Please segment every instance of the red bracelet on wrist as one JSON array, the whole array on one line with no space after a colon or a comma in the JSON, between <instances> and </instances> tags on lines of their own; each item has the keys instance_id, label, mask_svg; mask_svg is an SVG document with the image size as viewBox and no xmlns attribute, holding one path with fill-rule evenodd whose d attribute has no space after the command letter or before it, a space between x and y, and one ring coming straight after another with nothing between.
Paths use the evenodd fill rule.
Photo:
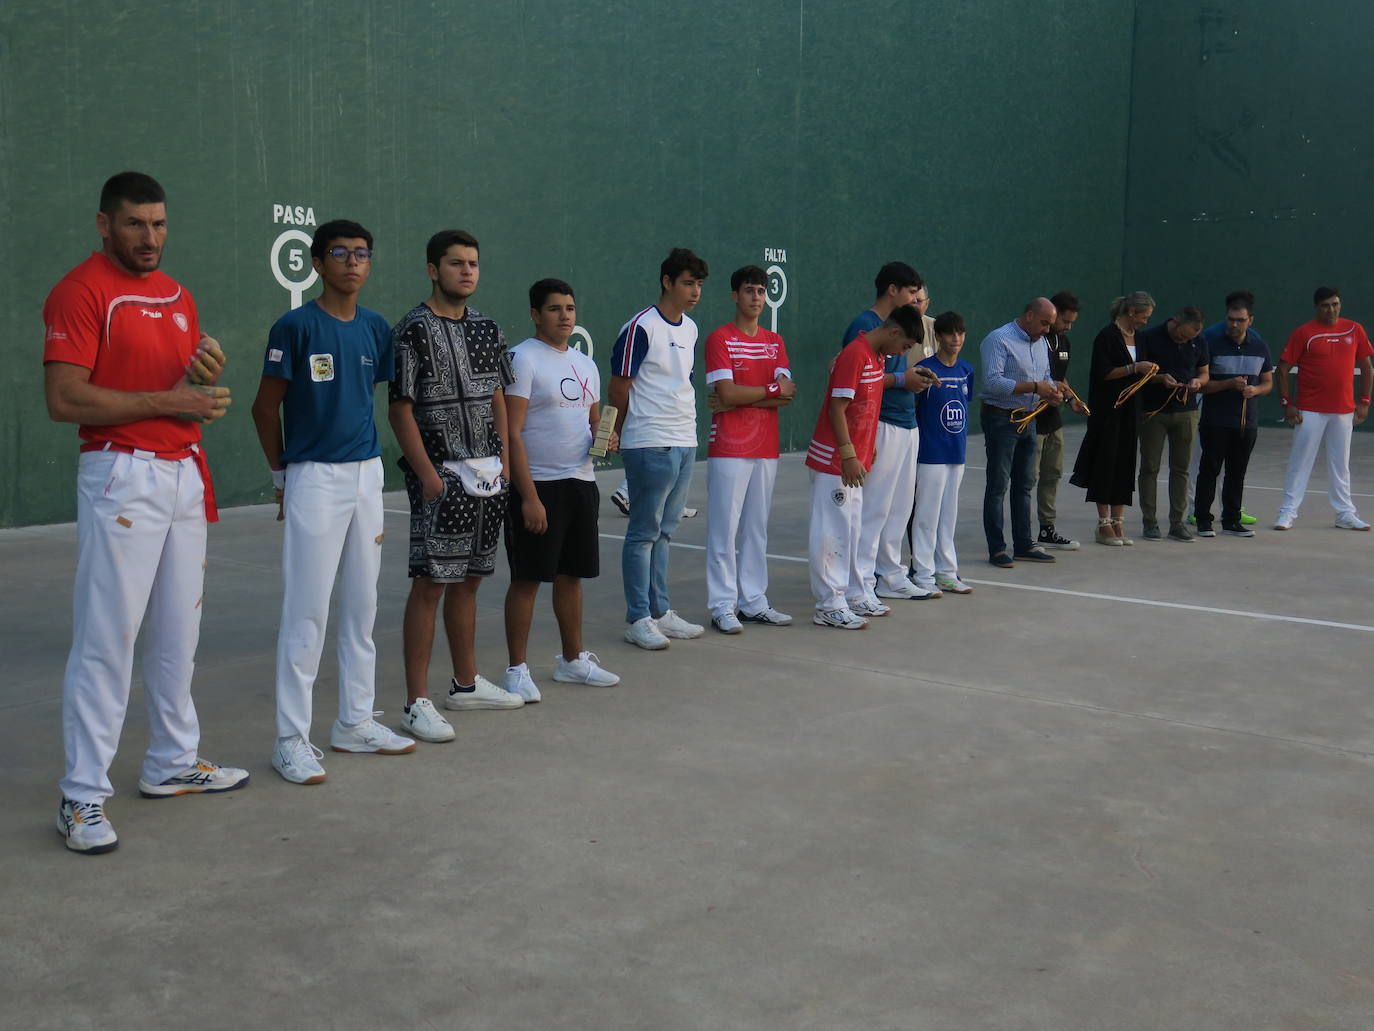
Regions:
<instances>
[{"instance_id":1,"label":"red bracelet on wrist","mask_svg":"<svg viewBox=\"0 0 1374 1031\"><path fill-rule=\"evenodd\" d=\"M766 397L771 398L776 397L780 395L780 385L776 380L767 384L765 388L766 392Z\"/></svg>"},{"instance_id":2,"label":"red bracelet on wrist","mask_svg":"<svg viewBox=\"0 0 1374 1031\"><path fill-rule=\"evenodd\" d=\"M1363 397L1359 398L1358 403L1361 405L1368 405L1371 403L1371 399L1368 395Z\"/></svg>"}]
</instances>

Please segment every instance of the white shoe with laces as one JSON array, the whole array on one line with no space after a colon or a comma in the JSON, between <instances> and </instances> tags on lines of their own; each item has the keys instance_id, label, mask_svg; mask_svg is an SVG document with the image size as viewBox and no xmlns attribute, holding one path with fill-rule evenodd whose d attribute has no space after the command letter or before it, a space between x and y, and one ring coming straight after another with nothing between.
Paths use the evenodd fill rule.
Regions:
<instances>
[{"instance_id":1,"label":"white shoe with laces","mask_svg":"<svg viewBox=\"0 0 1374 1031\"><path fill-rule=\"evenodd\" d=\"M525 704L525 700L519 695L499 687L479 674L473 685L461 686L453 679L447 696L444 700L444 707L451 710L498 710L518 708Z\"/></svg>"},{"instance_id":2,"label":"white shoe with laces","mask_svg":"<svg viewBox=\"0 0 1374 1031\"><path fill-rule=\"evenodd\" d=\"M848 608L828 610L816 610L813 616L813 621L816 625L848 630L861 630L867 627L867 620L861 618Z\"/></svg>"},{"instance_id":3,"label":"white shoe with laces","mask_svg":"<svg viewBox=\"0 0 1374 1031\"><path fill-rule=\"evenodd\" d=\"M705 630L703 626L691 623L679 616L675 611L670 609L660 616L656 617L654 621L660 633L669 638L678 639L695 639L704 635Z\"/></svg>"},{"instance_id":4,"label":"white shoe with laces","mask_svg":"<svg viewBox=\"0 0 1374 1031\"><path fill-rule=\"evenodd\" d=\"M1371 529L1371 524L1362 520L1356 513L1344 513L1336 517L1335 522L1336 527L1342 529L1360 531L1367 531Z\"/></svg>"},{"instance_id":5,"label":"white shoe with laces","mask_svg":"<svg viewBox=\"0 0 1374 1031\"><path fill-rule=\"evenodd\" d=\"M759 612L752 614L740 610L737 615L742 622L778 627L789 626L793 623L793 616L783 613L771 607L767 607Z\"/></svg>"},{"instance_id":6,"label":"white shoe with laces","mask_svg":"<svg viewBox=\"0 0 1374 1031\"><path fill-rule=\"evenodd\" d=\"M383 715L382 711L374 711L373 717L355 725L346 725L337 719L332 726L330 737L332 751L362 754L398 755L412 753L417 746L414 740L398 734L377 721L375 717Z\"/></svg>"},{"instance_id":7,"label":"white shoe with laces","mask_svg":"<svg viewBox=\"0 0 1374 1031\"><path fill-rule=\"evenodd\" d=\"M711 616L711 625L721 633L733 635L741 633L743 628L740 620L734 612L725 612Z\"/></svg>"},{"instance_id":8,"label":"white shoe with laces","mask_svg":"<svg viewBox=\"0 0 1374 1031\"><path fill-rule=\"evenodd\" d=\"M903 600L911 600L916 598L920 592L914 584L909 581L905 584L892 589L882 584L876 585L875 594L877 598Z\"/></svg>"},{"instance_id":9,"label":"white shoe with laces","mask_svg":"<svg viewBox=\"0 0 1374 1031\"><path fill-rule=\"evenodd\" d=\"M508 692L520 696L526 704L535 703L541 701L541 695L531 676L527 663L523 663L517 667L506 667L503 687Z\"/></svg>"},{"instance_id":10,"label":"white shoe with laces","mask_svg":"<svg viewBox=\"0 0 1374 1031\"><path fill-rule=\"evenodd\" d=\"M856 602L854 601L849 602L849 608L852 613L862 618L870 618L886 616L891 611L890 607L874 598L864 598Z\"/></svg>"},{"instance_id":11,"label":"white shoe with laces","mask_svg":"<svg viewBox=\"0 0 1374 1031\"><path fill-rule=\"evenodd\" d=\"M957 575L952 576L937 574L935 578L936 585L943 592L961 595L972 594L973 588L962 581Z\"/></svg>"},{"instance_id":12,"label":"white shoe with laces","mask_svg":"<svg viewBox=\"0 0 1374 1031\"><path fill-rule=\"evenodd\" d=\"M600 667L596 654L583 650L576 659L570 662L560 655L556 657L556 664L553 676L555 681L567 683L580 683L602 687L614 686L620 682L619 676Z\"/></svg>"},{"instance_id":13,"label":"white shoe with laces","mask_svg":"<svg viewBox=\"0 0 1374 1031\"><path fill-rule=\"evenodd\" d=\"M78 802L62 798L56 820L56 828L65 840L66 847L70 850L86 854L98 854L108 852L116 848L118 844L117 835L105 815L102 802Z\"/></svg>"},{"instance_id":14,"label":"white shoe with laces","mask_svg":"<svg viewBox=\"0 0 1374 1031\"><path fill-rule=\"evenodd\" d=\"M194 765L158 784L148 782L140 778L139 789L141 796L149 798L171 797L184 794L224 792L243 787L249 780L248 770L230 767L223 767L198 756Z\"/></svg>"},{"instance_id":15,"label":"white shoe with laces","mask_svg":"<svg viewBox=\"0 0 1374 1031\"><path fill-rule=\"evenodd\" d=\"M666 650L670 645L668 638L660 632L653 618L646 616L630 624L624 634L624 638L627 642L646 650Z\"/></svg>"},{"instance_id":16,"label":"white shoe with laces","mask_svg":"<svg viewBox=\"0 0 1374 1031\"><path fill-rule=\"evenodd\" d=\"M442 743L454 740L457 732L452 725L434 706L429 698L422 696L404 707L401 722L402 729L420 740L433 743Z\"/></svg>"},{"instance_id":17,"label":"white shoe with laces","mask_svg":"<svg viewBox=\"0 0 1374 1031\"><path fill-rule=\"evenodd\" d=\"M278 740L271 759L272 766L289 782L306 785L323 783L327 775L318 760L323 757L323 752L298 734Z\"/></svg>"}]
</instances>

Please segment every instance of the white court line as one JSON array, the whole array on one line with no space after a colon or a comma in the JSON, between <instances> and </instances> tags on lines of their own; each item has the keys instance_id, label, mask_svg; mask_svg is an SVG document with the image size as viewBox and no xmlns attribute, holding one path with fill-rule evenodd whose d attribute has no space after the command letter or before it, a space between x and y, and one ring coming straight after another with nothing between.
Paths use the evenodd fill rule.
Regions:
<instances>
[{"instance_id":1,"label":"white court line","mask_svg":"<svg viewBox=\"0 0 1374 1031\"><path fill-rule=\"evenodd\" d=\"M1079 591L1035 585L965 578L965 582L975 585L1054 594L1084 599L1110 601L1144 606L1227 615L1263 621L1281 622L1374 633L1374 626L1276 614L1226 609L1205 606ZM809 559L768 553L766 557L775 560L807 564ZM670 547L706 551L705 546L673 542ZM601 538L624 541L624 535L600 533Z\"/></svg>"}]
</instances>

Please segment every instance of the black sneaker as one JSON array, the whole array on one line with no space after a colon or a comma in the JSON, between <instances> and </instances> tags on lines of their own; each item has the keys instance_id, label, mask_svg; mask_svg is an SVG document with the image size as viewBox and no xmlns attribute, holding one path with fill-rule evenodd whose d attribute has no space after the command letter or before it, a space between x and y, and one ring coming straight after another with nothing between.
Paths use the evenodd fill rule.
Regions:
<instances>
[{"instance_id":1,"label":"black sneaker","mask_svg":"<svg viewBox=\"0 0 1374 1031\"><path fill-rule=\"evenodd\" d=\"M1079 542L1060 535L1053 524L1046 524L1039 532L1037 543L1044 548L1051 548L1061 550L1077 550L1081 547Z\"/></svg>"},{"instance_id":2,"label":"black sneaker","mask_svg":"<svg viewBox=\"0 0 1374 1031\"><path fill-rule=\"evenodd\" d=\"M1211 523L1198 523L1196 530L1196 536L1202 538L1212 538L1216 537L1216 532Z\"/></svg>"},{"instance_id":3,"label":"black sneaker","mask_svg":"<svg viewBox=\"0 0 1374 1031\"><path fill-rule=\"evenodd\" d=\"M1052 563L1056 561L1054 557L1048 554L1043 548L1036 545L1025 551L1014 552L1014 559L1017 561L1025 561L1045 563Z\"/></svg>"},{"instance_id":4,"label":"black sneaker","mask_svg":"<svg viewBox=\"0 0 1374 1031\"><path fill-rule=\"evenodd\" d=\"M1253 529L1240 523L1233 524L1223 524L1222 532L1227 535L1239 537L1253 537L1256 535Z\"/></svg>"}]
</instances>

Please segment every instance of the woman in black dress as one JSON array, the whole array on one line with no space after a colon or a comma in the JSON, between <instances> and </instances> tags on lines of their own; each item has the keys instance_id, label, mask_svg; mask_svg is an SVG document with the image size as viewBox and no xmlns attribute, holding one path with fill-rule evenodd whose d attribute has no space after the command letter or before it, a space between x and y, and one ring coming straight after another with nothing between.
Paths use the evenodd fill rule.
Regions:
<instances>
[{"instance_id":1,"label":"woman in black dress","mask_svg":"<svg viewBox=\"0 0 1374 1031\"><path fill-rule=\"evenodd\" d=\"M1091 361L1088 403L1091 413L1070 480L1071 484L1086 488L1086 500L1096 504L1099 518L1096 536L1097 543L1117 547L1134 543L1124 535L1123 509L1132 502L1135 480L1138 401L1134 397L1120 408L1114 406L1120 393L1148 369L1148 363L1136 361L1135 332L1149 320L1155 305L1149 293L1138 291L1116 299L1110 310L1111 322L1099 332L1094 341Z\"/></svg>"}]
</instances>

